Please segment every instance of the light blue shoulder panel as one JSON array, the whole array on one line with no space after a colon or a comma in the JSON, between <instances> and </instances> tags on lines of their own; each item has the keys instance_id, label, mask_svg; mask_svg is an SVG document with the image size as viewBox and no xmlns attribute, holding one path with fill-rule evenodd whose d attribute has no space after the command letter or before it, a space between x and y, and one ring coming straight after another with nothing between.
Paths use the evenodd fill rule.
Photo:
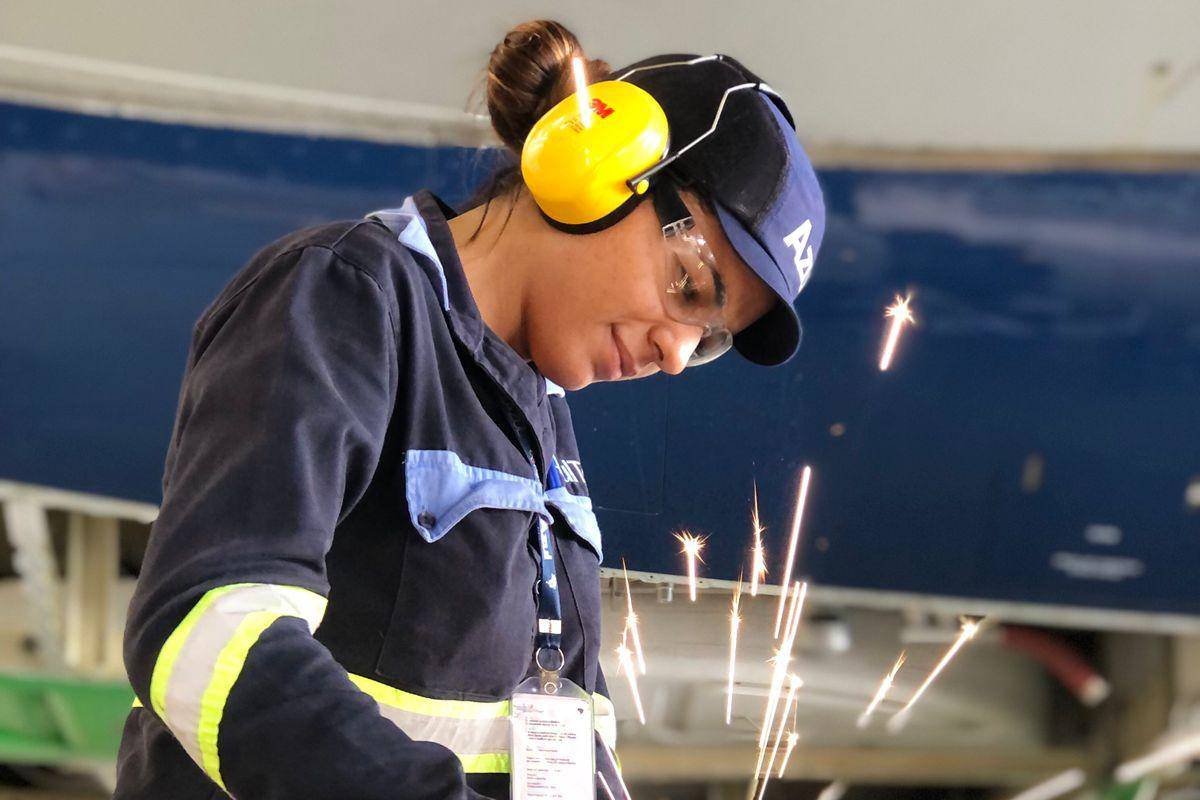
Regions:
<instances>
[{"instance_id":1,"label":"light blue shoulder panel","mask_svg":"<svg viewBox=\"0 0 1200 800\"><path fill-rule=\"evenodd\" d=\"M413 196L407 196L401 207L370 212L367 216L379 219L397 238L407 248L427 258L435 265L441 281L441 297L444 311L449 309L448 289L444 269L429 236L425 221L418 211Z\"/></svg>"}]
</instances>

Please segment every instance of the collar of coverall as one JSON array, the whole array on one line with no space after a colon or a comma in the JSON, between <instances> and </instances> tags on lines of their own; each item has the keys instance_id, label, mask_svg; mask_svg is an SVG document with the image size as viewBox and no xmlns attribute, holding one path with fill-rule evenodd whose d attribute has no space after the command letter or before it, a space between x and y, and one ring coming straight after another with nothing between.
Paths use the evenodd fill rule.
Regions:
<instances>
[{"instance_id":1,"label":"collar of coverall","mask_svg":"<svg viewBox=\"0 0 1200 800\"><path fill-rule=\"evenodd\" d=\"M458 215L457 211L428 189L421 189L412 196L424 222L431 243L438 256L448 295L448 318L452 332L481 365L513 398L524 409L534 409L543 404L547 393L546 379L485 324L472 294L447 220ZM440 290L435 281L435 291Z\"/></svg>"}]
</instances>

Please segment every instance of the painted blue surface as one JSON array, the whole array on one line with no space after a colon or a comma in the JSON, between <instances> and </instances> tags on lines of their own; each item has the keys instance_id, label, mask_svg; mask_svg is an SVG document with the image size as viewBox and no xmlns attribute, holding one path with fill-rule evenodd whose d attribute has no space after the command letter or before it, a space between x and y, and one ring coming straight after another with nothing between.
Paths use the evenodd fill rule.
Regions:
<instances>
[{"instance_id":1,"label":"painted blue surface","mask_svg":"<svg viewBox=\"0 0 1200 800\"><path fill-rule=\"evenodd\" d=\"M704 574L735 578L748 546L750 488L757 479L773 564L782 553L797 471L807 461L815 470L800 571L828 584L1200 614L1200 514L1184 505L1186 486L1200 471L1200 173L931 173L823 170L830 215L825 247L799 305L806 332L800 355L784 368L756 369L731 357L677 378L593 387L570 398L609 561L648 571L681 571L671 531L685 526L710 535ZM0 104L0 477L155 501L191 326L201 310L252 252L283 232L392 205L422 185L458 202L487 167L487 155L454 148L429 149L107 119ZM876 369L886 303L910 288L919 325L906 333L891 372ZM1040 488L1021 488L1031 453L1044 462Z\"/></svg>"}]
</instances>

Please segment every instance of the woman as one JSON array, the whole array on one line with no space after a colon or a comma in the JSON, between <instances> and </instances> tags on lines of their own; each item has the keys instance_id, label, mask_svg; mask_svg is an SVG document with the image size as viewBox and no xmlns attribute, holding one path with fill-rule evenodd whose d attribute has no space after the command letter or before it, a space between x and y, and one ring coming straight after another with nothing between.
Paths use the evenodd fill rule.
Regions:
<instances>
[{"instance_id":1,"label":"woman","mask_svg":"<svg viewBox=\"0 0 1200 800\"><path fill-rule=\"evenodd\" d=\"M426 190L368 218L298 231L263 249L226 287L195 326L164 476L164 498L129 615L124 656L139 702L126 722L116 798L508 798L511 770L527 774L527 754L511 746L510 716L517 687L534 675L579 687L595 708L595 767L605 790L622 791L611 749L615 724L598 660L600 540L563 392L598 381L635 378L711 360L733 346L756 363L779 363L795 352L800 330L791 302L806 280L824 227L820 190L781 101L732 59L667 56L643 62L624 74L663 106L673 144L657 172L601 223L580 226L555 218L530 197L514 158L460 215ZM490 56L488 103L495 129L512 154L520 153L534 124L572 90L570 58L582 54L576 38L558 23L536 20L513 29ZM563 797L592 795L591 763L586 778L564 778ZM589 80L606 76L607 64L591 61Z\"/></svg>"}]
</instances>

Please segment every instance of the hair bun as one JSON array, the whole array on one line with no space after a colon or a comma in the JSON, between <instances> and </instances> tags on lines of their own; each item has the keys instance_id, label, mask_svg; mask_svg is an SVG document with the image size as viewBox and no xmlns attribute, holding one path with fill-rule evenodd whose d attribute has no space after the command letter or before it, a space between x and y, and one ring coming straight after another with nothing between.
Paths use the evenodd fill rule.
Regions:
<instances>
[{"instance_id":1,"label":"hair bun","mask_svg":"<svg viewBox=\"0 0 1200 800\"><path fill-rule=\"evenodd\" d=\"M576 36L562 24L551 20L532 20L514 27L492 51L488 62L486 102L493 128L507 147L519 155L530 129L542 115L574 90L571 60L575 57L585 58L585 71L589 84L612 71L607 63L599 59L587 60Z\"/></svg>"}]
</instances>

